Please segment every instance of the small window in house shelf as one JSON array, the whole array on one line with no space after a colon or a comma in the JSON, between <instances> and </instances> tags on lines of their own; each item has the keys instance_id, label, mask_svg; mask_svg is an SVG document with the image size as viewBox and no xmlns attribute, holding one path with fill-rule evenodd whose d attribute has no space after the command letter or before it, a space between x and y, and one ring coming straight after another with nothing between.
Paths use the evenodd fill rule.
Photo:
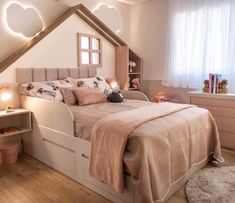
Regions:
<instances>
[{"instance_id":1,"label":"small window in house shelf","mask_svg":"<svg viewBox=\"0 0 235 203\"><path fill-rule=\"evenodd\" d=\"M101 67L102 65L102 52L101 39L97 36L85 34L78 33L78 66L81 67L86 66Z\"/></svg>"}]
</instances>

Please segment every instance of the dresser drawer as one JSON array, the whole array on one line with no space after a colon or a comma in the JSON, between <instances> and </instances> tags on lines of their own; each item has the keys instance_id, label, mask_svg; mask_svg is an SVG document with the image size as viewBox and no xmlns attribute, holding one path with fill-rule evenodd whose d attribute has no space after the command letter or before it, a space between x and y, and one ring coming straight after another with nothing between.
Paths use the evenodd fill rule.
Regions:
<instances>
[{"instance_id":1,"label":"dresser drawer","mask_svg":"<svg viewBox=\"0 0 235 203\"><path fill-rule=\"evenodd\" d=\"M224 117L235 118L235 108L218 107L217 106L201 105L197 105L202 108L208 109L213 116L220 116Z\"/></svg>"},{"instance_id":2,"label":"dresser drawer","mask_svg":"<svg viewBox=\"0 0 235 203\"><path fill-rule=\"evenodd\" d=\"M228 132L231 133L235 133L235 119L231 118L221 117L216 116L214 117L219 130L220 131Z\"/></svg>"},{"instance_id":3,"label":"dresser drawer","mask_svg":"<svg viewBox=\"0 0 235 203\"><path fill-rule=\"evenodd\" d=\"M190 98L190 102L191 104L200 105L207 105L211 106L226 107L235 108L235 100L225 99L217 99L201 97L191 96Z\"/></svg>"},{"instance_id":4,"label":"dresser drawer","mask_svg":"<svg viewBox=\"0 0 235 203\"><path fill-rule=\"evenodd\" d=\"M225 132L221 131L219 131L220 138L221 144L223 147L231 148L235 149L235 134Z\"/></svg>"}]
</instances>

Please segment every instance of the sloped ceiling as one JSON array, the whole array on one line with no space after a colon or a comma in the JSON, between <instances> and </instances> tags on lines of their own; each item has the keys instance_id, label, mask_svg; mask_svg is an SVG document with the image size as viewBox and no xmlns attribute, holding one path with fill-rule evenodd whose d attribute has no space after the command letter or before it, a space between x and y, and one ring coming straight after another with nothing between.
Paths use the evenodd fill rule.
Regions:
<instances>
[{"instance_id":1,"label":"sloped ceiling","mask_svg":"<svg viewBox=\"0 0 235 203\"><path fill-rule=\"evenodd\" d=\"M131 5L134 5L142 3L147 1L151 1L149 0L115 0L117 1Z\"/></svg>"}]
</instances>

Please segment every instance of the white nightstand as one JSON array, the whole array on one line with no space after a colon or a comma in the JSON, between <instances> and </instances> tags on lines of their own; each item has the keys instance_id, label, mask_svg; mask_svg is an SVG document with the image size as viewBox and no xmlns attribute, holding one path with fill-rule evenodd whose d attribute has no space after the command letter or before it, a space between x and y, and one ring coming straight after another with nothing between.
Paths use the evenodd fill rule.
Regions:
<instances>
[{"instance_id":1,"label":"white nightstand","mask_svg":"<svg viewBox=\"0 0 235 203\"><path fill-rule=\"evenodd\" d=\"M235 94L216 94L204 93L201 91L195 91L187 93L189 94L189 102L190 104L194 104L200 107L205 108L209 110L213 116L217 124L220 136L221 144L223 147L231 149L235 149L235 98Z\"/></svg>"},{"instance_id":2,"label":"white nightstand","mask_svg":"<svg viewBox=\"0 0 235 203\"><path fill-rule=\"evenodd\" d=\"M31 113L29 110L23 109L15 109L15 111L13 112L6 113L6 111L0 111L0 138L3 137L19 134L31 131L32 127L31 120ZM7 131L3 133L2 130L7 128L15 128L8 132Z\"/></svg>"}]
</instances>

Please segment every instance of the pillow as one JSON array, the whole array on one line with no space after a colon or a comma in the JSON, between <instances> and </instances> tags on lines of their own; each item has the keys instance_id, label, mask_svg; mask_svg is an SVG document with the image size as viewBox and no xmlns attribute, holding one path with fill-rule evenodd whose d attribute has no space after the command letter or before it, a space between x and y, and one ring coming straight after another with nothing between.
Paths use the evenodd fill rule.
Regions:
<instances>
[{"instance_id":1,"label":"pillow","mask_svg":"<svg viewBox=\"0 0 235 203\"><path fill-rule=\"evenodd\" d=\"M65 104L70 105L74 105L78 103L78 101L75 95L74 96L73 90L77 88L71 87L62 87L61 89L60 87L61 93L62 93Z\"/></svg>"},{"instance_id":2,"label":"pillow","mask_svg":"<svg viewBox=\"0 0 235 203\"><path fill-rule=\"evenodd\" d=\"M112 90L111 88L103 77L95 77L89 78L75 79L68 77L68 81L75 87L97 88L101 89L101 90L107 97L111 92L112 94Z\"/></svg>"},{"instance_id":3,"label":"pillow","mask_svg":"<svg viewBox=\"0 0 235 203\"><path fill-rule=\"evenodd\" d=\"M86 105L100 103L107 102L107 98L106 97L100 89L96 88L80 88L82 87L74 89L73 90L73 91L76 97L79 102L79 105L83 106Z\"/></svg>"},{"instance_id":4,"label":"pillow","mask_svg":"<svg viewBox=\"0 0 235 203\"><path fill-rule=\"evenodd\" d=\"M60 80L58 81L37 82L33 82L22 84L19 89L21 94L29 96L38 97L53 100L59 101L63 101L63 96L61 93L60 88L63 87L72 87L72 86L68 81L64 80Z\"/></svg>"}]
</instances>

